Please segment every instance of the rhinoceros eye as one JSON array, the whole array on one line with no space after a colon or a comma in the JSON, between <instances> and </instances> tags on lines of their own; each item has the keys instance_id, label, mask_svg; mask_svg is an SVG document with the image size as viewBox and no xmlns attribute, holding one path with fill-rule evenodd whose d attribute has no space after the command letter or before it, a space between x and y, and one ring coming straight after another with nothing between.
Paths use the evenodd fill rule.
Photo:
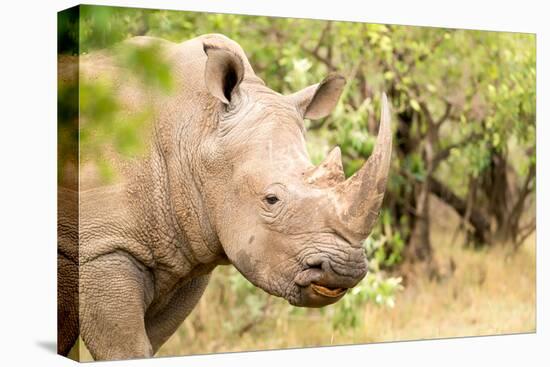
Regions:
<instances>
[{"instance_id":1,"label":"rhinoceros eye","mask_svg":"<svg viewBox=\"0 0 550 367\"><path fill-rule=\"evenodd\" d=\"M279 200L280 199L276 196L272 194L268 195L267 195L264 200L270 205L272 205L276 204Z\"/></svg>"}]
</instances>

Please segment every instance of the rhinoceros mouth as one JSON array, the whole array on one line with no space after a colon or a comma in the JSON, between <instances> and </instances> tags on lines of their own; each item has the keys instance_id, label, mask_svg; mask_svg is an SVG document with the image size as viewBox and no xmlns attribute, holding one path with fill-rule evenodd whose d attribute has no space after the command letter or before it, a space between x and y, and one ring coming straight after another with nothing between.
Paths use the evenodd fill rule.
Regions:
<instances>
[{"instance_id":1,"label":"rhinoceros mouth","mask_svg":"<svg viewBox=\"0 0 550 367\"><path fill-rule=\"evenodd\" d=\"M314 283L311 283L311 287L313 291L320 295L331 298L336 298L342 296L348 289L349 288L334 287L336 288L329 287Z\"/></svg>"}]
</instances>

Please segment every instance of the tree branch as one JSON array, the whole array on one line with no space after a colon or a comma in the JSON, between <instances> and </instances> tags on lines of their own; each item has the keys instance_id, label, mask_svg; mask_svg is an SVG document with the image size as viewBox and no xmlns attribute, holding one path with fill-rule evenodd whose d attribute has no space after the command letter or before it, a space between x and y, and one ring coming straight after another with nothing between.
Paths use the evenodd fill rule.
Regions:
<instances>
[{"instance_id":1,"label":"tree branch","mask_svg":"<svg viewBox=\"0 0 550 367\"><path fill-rule=\"evenodd\" d=\"M482 135L473 133L462 140L456 143L450 145L444 148L438 152L435 156L433 161L434 169L443 161L448 158L452 149L458 148L466 145L472 142L477 140L482 137Z\"/></svg>"},{"instance_id":2,"label":"tree branch","mask_svg":"<svg viewBox=\"0 0 550 367\"><path fill-rule=\"evenodd\" d=\"M320 48L322 45L325 39L326 35L330 30L332 22L328 20L325 26L322 31L321 35L318 41L316 46L312 52L314 53L318 53Z\"/></svg>"},{"instance_id":3,"label":"tree branch","mask_svg":"<svg viewBox=\"0 0 550 367\"><path fill-rule=\"evenodd\" d=\"M304 46L304 50L309 53L315 58L319 61L325 64L329 70L330 72L335 71L338 69L332 63L332 61L325 57L319 54L319 51L315 52L315 50L311 50L305 47Z\"/></svg>"},{"instance_id":4,"label":"tree branch","mask_svg":"<svg viewBox=\"0 0 550 367\"><path fill-rule=\"evenodd\" d=\"M452 109L452 105L449 101L445 100L445 110L442 116L437 120L436 125L438 129L441 127L441 126L447 119L450 115Z\"/></svg>"},{"instance_id":5,"label":"tree branch","mask_svg":"<svg viewBox=\"0 0 550 367\"><path fill-rule=\"evenodd\" d=\"M453 208L461 217L465 217L468 213L468 220L474 229L476 238L485 243L491 242L487 235L490 229L490 222L481 212L472 207L468 208L467 202L454 193L451 189L446 186L434 177L430 177L430 189L432 193Z\"/></svg>"},{"instance_id":6,"label":"tree branch","mask_svg":"<svg viewBox=\"0 0 550 367\"><path fill-rule=\"evenodd\" d=\"M520 245L535 231L536 227L536 218L533 218L530 222L519 230L519 237L515 242L515 246L516 248Z\"/></svg>"},{"instance_id":7,"label":"tree branch","mask_svg":"<svg viewBox=\"0 0 550 367\"><path fill-rule=\"evenodd\" d=\"M319 61L325 64L330 71L335 71L337 70L336 66L332 62L332 53L330 48L327 50L329 51L327 57L320 55L320 49L322 46L326 37L332 26L332 22L328 21L322 32L318 42L314 49L310 49L304 46L303 47L304 50L309 53Z\"/></svg>"}]
</instances>

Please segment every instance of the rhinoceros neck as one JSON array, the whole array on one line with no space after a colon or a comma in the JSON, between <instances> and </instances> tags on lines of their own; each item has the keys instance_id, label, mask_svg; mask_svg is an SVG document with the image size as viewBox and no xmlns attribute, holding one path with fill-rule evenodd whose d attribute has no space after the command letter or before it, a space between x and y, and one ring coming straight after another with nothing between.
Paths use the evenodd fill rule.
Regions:
<instances>
[{"instance_id":1,"label":"rhinoceros neck","mask_svg":"<svg viewBox=\"0 0 550 367\"><path fill-rule=\"evenodd\" d=\"M198 188L192 177L192 172L186 165L168 161L160 149L153 149L151 156L144 164L143 171L147 173L137 178L138 182L144 181L141 198L144 204L141 210L148 246L151 250L157 266L162 268L163 272L175 279L187 278L211 271L217 264L224 263L225 256L218 239L211 226Z\"/></svg>"}]
</instances>

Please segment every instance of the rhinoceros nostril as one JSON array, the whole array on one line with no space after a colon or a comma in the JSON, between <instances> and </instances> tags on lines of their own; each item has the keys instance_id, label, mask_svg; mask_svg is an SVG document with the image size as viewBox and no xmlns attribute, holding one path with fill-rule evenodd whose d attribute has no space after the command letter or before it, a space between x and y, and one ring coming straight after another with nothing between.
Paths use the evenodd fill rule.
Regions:
<instances>
[{"instance_id":1,"label":"rhinoceros nostril","mask_svg":"<svg viewBox=\"0 0 550 367\"><path fill-rule=\"evenodd\" d=\"M322 270L323 268L323 264L325 261L321 255L315 255L306 259L305 264L307 268L318 269Z\"/></svg>"},{"instance_id":2,"label":"rhinoceros nostril","mask_svg":"<svg viewBox=\"0 0 550 367\"><path fill-rule=\"evenodd\" d=\"M318 263L316 264L308 265L308 268L311 269L316 269L323 270L323 268L322 263Z\"/></svg>"},{"instance_id":3,"label":"rhinoceros nostril","mask_svg":"<svg viewBox=\"0 0 550 367\"><path fill-rule=\"evenodd\" d=\"M339 265L325 256L321 255L312 257L306 260L305 264L307 269L316 269L320 270L328 276L336 275L337 276L350 276L350 271L353 272L353 269L346 269L346 266Z\"/></svg>"}]
</instances>

